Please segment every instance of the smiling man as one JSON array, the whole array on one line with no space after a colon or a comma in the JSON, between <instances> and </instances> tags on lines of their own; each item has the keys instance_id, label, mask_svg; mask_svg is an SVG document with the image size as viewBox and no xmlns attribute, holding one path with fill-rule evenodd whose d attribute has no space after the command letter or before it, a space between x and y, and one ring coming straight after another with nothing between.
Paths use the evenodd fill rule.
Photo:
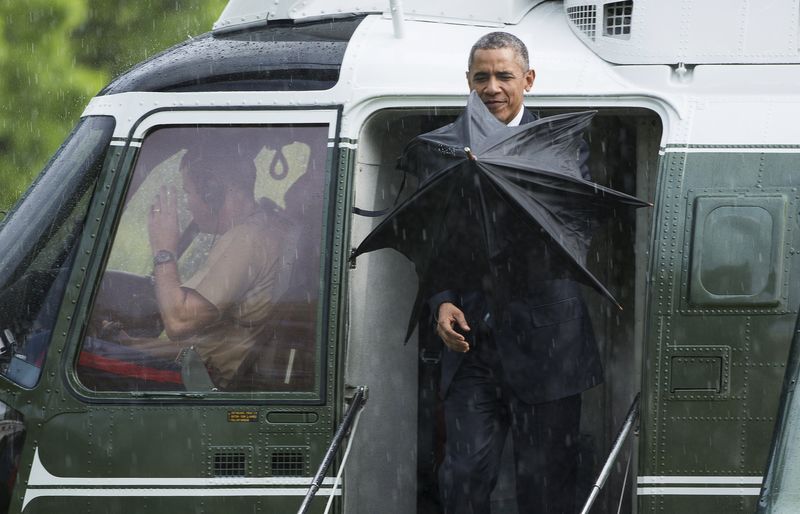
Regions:
<instances>
[{"instance_id":1,"label":"smiling man","mask_svg":"<svg viewBox=\"0 0 800 514\"><path fill-rule=\"evenodd\" d=\"M578 464L578 442L582 392L602 382L602 369L588 313L577 284L565 276L559 253L543 240L508 243L486 263L468 243L479 240L479 224L466 213L460 228L441 249L427 294L429 307L436 316L436 333L444 343L441 364L440 395L443 399L446 438L444 459L439 470L440 491L445 513L490 513L490 495L497 481L502 451L509 430L513 439L518 509L520 513L573 514L575 503L575 486ZM524 94L532 88L535 75L529 65L527 48L519 39L509 33L493 32L476 41L468 60L467 83L499 121L511 126L533 122L537 118L523 107ZM498 225L509 227L510 234L525 232L513 212L506 209L492 213ZM588 151L585 144L575 159L586 179ZM464 198L465 205L477 205L479 198Z\"/></svg>"},{"instance_id":2,"label":"smiling man","mask_svg":"<svg viewBox=\"0 0 800 514\"><path fill-rule=\"evenodd\" d=\"M523 104L524 94L532 88L536 73L530 68L527 50L522 42L506 33L492 33L480 40L472 50L468 63L467 80L470 90L476 91L483 102L497 119L508 125L515 126L519 124L523 114ZM496 46L504 43L506 46Z\"/></svg>"}]
</instances>

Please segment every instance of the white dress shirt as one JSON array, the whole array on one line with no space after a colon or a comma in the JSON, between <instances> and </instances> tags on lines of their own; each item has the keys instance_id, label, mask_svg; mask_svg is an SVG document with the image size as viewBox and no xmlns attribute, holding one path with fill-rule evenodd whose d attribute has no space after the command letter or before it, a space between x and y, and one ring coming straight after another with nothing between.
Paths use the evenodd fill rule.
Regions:
<instances>
[{"instance_id":1,"label":"white dress shirt","mask_svg":"<svg viewBox=\"0 0 800 514\"><path fill-rule=\"evenodd\" d=\"M521 105L519 111L516 115L507 125L507 126L511 127L515 127L519 125L524 111L524 105Z\"/></svg>"}]
</instances>

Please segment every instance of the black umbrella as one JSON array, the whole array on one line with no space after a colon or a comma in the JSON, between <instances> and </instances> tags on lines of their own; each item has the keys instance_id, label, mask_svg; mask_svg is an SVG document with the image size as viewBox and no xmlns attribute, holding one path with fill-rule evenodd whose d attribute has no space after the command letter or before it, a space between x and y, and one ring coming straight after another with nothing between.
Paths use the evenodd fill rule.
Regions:
<instances>
[{"instance_id":1,"label":"black umbrella","mask_svg":"<svg viewBox=\"0 0 800 514\"><path fill-rule=\"evenodd\" d=\"M581 135L596 112L581 112L556 115L515 127L508 127L496 119L473 91L464 112L452 124L419 136L408 148L420 166L418 170L419 188L390 213L359 245L352 257L382 248L395 248L415 263L420 282L420 290L409 328L409 334L413 331L421 306L421 295L437 279L431 275L432 265L446 256L469 254L472 260L481 259L486 270L520 246L540 243L556 255L547 262L557 262L562 272L590 285L619 306L611 293L586 267L586 252L593 228L620 207L641 207L649 204L629 195L605 187L582 178L577 157L582 142Z\"/></svg>"}]
</instances>

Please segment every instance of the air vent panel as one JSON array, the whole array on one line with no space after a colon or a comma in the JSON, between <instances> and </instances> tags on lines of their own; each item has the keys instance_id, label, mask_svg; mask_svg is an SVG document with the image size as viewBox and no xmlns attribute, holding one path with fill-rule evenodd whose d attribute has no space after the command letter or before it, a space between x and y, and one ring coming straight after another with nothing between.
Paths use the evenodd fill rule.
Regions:
<instances>
[{"instance_id":1,"label":"air vent panel","mask_svg":"<svg viewBox=\"0 0 800 514\"><path fill-rule=\"evenodd\" d=\"M632 23L633 0L610 3L604 6L604 25L603 36L621 39L630 39Z\"/></svg>"},{"instance_id":2,"label":"air vent panel","mask_svg":"<svg viewBox=\"0 0 800 514\"><path fill-rule=\"evenodd\" d=\"M302 476L306 475L306 448L280 448L272 451L269 458L270 471L272 476Z\"/></svg>"},{"instance_id":3,"label":"air vent panel","mask_svg":"<svg viewBox=\"0 0 800 514\"><path fill-rule=\"evenodd\" d=\"M252 447L230 446L228 447L212 447L209 449L208 460L209 471L212 477L239 477L251 474L252 451Z\"/></svg>"},{"instance_id":4,"label":"air vent panel","mask_svg":"<svg viewBox=\"0 0 800 514\"><path fill-rule=\"evenodd\" d=\"M243 452L221 452L215 454L213 458L213 475L216 477L246 476L246 454Z\"/></svg>"},{"instance_id":5,"label":"air vent panel","mask_svg":"<svg viewBox=\"0 0 800 514\"><path fill-rule=\"evenodd\" d=\"M586 35L590 39L594 41L596 32L596 5L580 5L580 6L567 7L567 15L569 19L576 27L580 31Z\"/></svg>"}]
</instances>

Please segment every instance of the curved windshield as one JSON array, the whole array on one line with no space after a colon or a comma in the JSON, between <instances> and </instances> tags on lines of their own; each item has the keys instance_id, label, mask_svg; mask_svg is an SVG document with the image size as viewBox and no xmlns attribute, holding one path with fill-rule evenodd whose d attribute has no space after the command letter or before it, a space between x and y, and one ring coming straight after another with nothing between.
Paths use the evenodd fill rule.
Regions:
<instances>
[{"instance_id":1,"label":"curved windshield","mask_svg":"<svg viewBox=\"0 0 800 514\"><path fill-rule=\"evenodd\" d=\"M114 119L110 117L89 117L81 120L72 133L7 219L0 230L0 374L26 387L33 387L37 382L65 286L85 220L88 205L114 129Z\"/></svg>"}]
</instances>

